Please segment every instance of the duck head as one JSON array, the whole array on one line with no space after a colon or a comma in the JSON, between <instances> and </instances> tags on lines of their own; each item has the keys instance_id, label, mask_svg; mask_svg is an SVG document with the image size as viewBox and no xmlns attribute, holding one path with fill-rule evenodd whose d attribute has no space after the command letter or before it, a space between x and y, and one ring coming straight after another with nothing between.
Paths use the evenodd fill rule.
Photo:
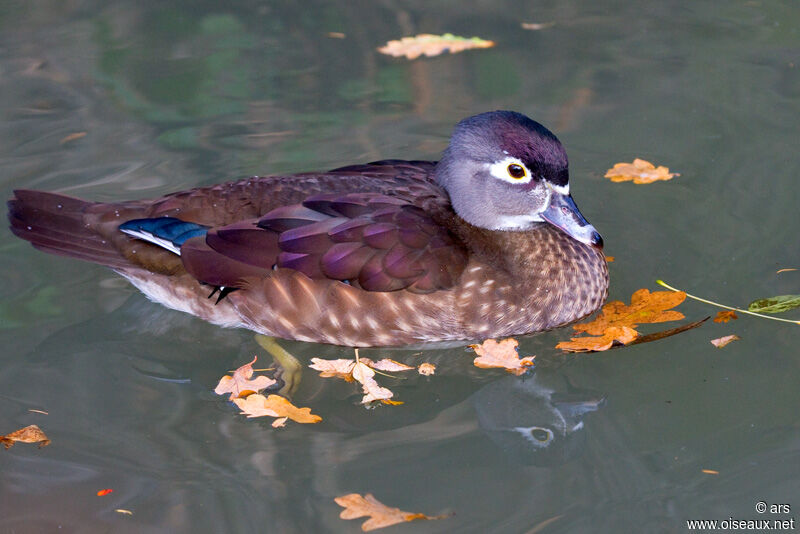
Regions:
<instances>
[{"instance_id":1,"label":"duck head","mask_svg":"<svg viewBox=\"0 0 800 534\"><path fill-rule=\"evenodd\" d=\"M576 240L600 248L603 242L601 236L579 211L569 192L568 160L565 150L555 135L542 125L522 114L510 111L494 111L473 116L458 122L449 144L436 168L436 180L449 194L454 210L459 216L472 225L492 230L525 231L542 222L554 225Z\"/></svg>"}]
</instances>

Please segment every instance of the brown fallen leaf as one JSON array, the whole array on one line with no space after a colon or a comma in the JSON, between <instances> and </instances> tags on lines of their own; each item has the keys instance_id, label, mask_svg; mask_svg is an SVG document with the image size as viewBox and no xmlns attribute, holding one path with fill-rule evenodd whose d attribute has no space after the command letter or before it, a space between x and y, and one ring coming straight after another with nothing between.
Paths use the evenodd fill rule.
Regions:
<instances>
[{"instance_id":1,"label":"brown fallen leaf","mask_svg":"<svg viewBox=\"0 0 800 534\"><path fill-rule=\"evenodd\" d=\"M734 334L734 335L723 336L723 337L711 340L710 342L716 347L721 349L733 341L742 339L740 337Z\"/></svg>"},{"instance_id":2,"label":"brown fallen leaf","mask_svg":"<svg viewBox=\"0 0 800 534\"><path fill-rule=\"evenodd\" d=\"M571 338L571 341L563 341L557 344L556 348L572 352L604 351L610 349L615 340L624 345L633 341L639 334L633 329L626 326L613 326L607 328L602 336L581 336Z\"/></svg>"},{"instance_id":3,"label":"brown fallen leaf","mask_svg":"<svg viewBox=\"0 0 800 534\"><path fill-rule=\"evenodd\" d=\"M295 406L286 399L278 395L272 394L267 397L259 394L252 394L243 399L238 398L232 400L248 418L267 416L276 417L276 418L287 417L298 423L318 423L323 419L319 416L311 413L311 409L307 407L303 408L299 408Z\"/></svg>"},{"instance_id":4,"label":"brown fallen leaf","mask_svg":"<svg viewBox=\"0 0 800 534\"><path fill-rule=\"evenodd\" d=\"M341 32L329 32L328 31L327 36L331 38L341 39L345 39L346 38L346 34Z\"/></svg>"},{"instance_id":5,"label":"brown fallen leaf","mask_svg":"<svg viewBox=\"0 0 800 534\"><path fill-rule=\"evenodd\" d=\"M616 163L613 168L608 170L604 176L614 182L632 181L636 184L648 184L655 181L668 180L680 175L679 173L670 173L668 168L664 166L655 167L652 163L642 159L637 158L631 163Z\"/></svg>"},{"instance_id":6,"label":"brown fallen leaf","mask_svg":"<svg viewBox=\"0 0 800 534\"><path fill-rule=\"evenodd\" d=\"M710 469L701 469L701 472L707 474L719 475L719 471Z\"/></svg>"},{"instance_id":7,"label":"brown fallen leaf","mask_svg":"<svg viewBox=\"0 0 800 534\"><path fill-rule=\"evenodd\" d=\"M605 260L609 263L611 263L615 261L615 257L613 256L605 256Z\"/></svg>"},{"instance_id":8,"label":"brown fallen leaf","mask_svg":"<svg viewBox=\"0 0 800 534\"><path fill-rule=\"evenodd\" d=\"M411 37L403 37L402 39L389 41L385 46L378 48L378 51L384 54L396 57L404 56L408 59L415 59L422 55L429 57L437 56L445 52L455 53L470 49L494 47L494 42L475 37L471 38L464 38L447 33L442 35L421 34Z\"/></svg>"},{"instance_id":9,"label":"brown fallen leaf","mask_svg":"<svg viewBox=\"0 0 800 534\"><path fill-rule=\"evenodd\" d=\"M450 515L429 516L419 513L412 513L389 507L380 502L370 493L363 496L355 493L334 498L336 503L345 509L339 514L341 519L354 519L366 516L370 518L360 526L364 532L386 527L399 523L422 519L427 520L436 520L446 518Z\"/></svg>"},{"instance_id":10,"label":"brown fallen leaf","mask_svg":"<svg viewBox=\"0 0 800 534\"><path fill-rule=\"evenodd\" d=\"M647 288L638 290L631 296L631 304L627 305L620 301L613 301L604 305L599 315L593 321L586 323L579 323L572 327L578 332L584 332L590 335L603 335L607 328L614 326L625 326L635 329L639 324L663 322L684 319L684 314L668 309L675 307L685 300L686 296L684 292L661 291L651 292Z\"/></svg>"},{"instance_id":11,"label":"brown fallen leaf","mask_svg":"<svg viewBox=\"0 0 800 534\"><path fill-rule=\"evenodd\" d=\"M263 375L251 380L251 378L254 372L252 366L257 360L257 356L255 356L251 362L240 367L234 371L233 376L223 376L220 380L214 391L218 394L230 393L230 400L245 397L264 389L276 383L276 380Z\"/></svg>"},{"instance_id":12,"label":"brown fallen leaf","mask_svg":"<svg viewBox=\"0 0 800 534\"><path fill-rule=\"evenodd\" d=\"M799 270L796 268L783 268L776 271L776 274L779 274L785 272L791 272Z\"/></svg>"},{"instance_id":13,"label":"brown fallen leaf","mask_svg":"<svg viewBox=\"0 0 800 534\"><path fill-rule=\"evenodd\" d=\"M683 319L683 313L668 309L681 304L687 295L682 292L664 291L651 293L648 289L642 288L632 294L630 306L620 301L613 301L604 305L600 313L593 321L573 325L574 330L596 337L574 337L569 341L559 342L556 347L571 352L594 352L608 350L617 341L623 345L632 343L638 336L636 329L641 323L655 323Z\"/></svg>"},{"instance_id":14,"label":"brown fallen leaf","mask_svg":"<svg viewBox=\"0 0 800 534\"><path fill-rule=\"evenodd\" d=\"M719 311L716 315L713 320L716 323L726 323L731 320L735 320L739 318L733 310L722 310L724 311Z\"/></svg>"},{"instance_id":15,"label":"brown fallen leaf","mask_svg":"<svg viewBox=\"0 0 800 534\"><path fill-rule=\"evenodd\" d=\"M6 435L0 435L0 443L4 445L7 450L17 442L32 443L39 443L39 448L45 447L51 443L51 441L37 425L30 425L28 426Z\"/></svg>"},{"instance_id":16,"label":"brown fallen leaf","mask_svg":"<svg viewBox=\"0 0 800 534\"><path fill-rule=\"evenodd\" d=\"M418 373L425 376L429 376L435 374L436 365L426 362L419 365L418 369Z\"/></svg>"},{"instance_id":17,"label":"brown fallen leaf","mask_svg":"<svg viewBox=\"0 0 800 534\"><path fill-rule=\"evenodd\" d=\"M524 358L520 358L517 351L518 341L512 338L508 338L498 342L493 339L489 339L480 344L469 345L479 356L472 361L476 367L483 368L504 368L509 372L516 375L524 374L528 369L534 365L535 356L528 356Z\"/></svg>"},{"instance_id":18,"label":"brown fallen leaf","mask_svg":"<svg viewBox=\"0 0 800 534\"><path fill-rule=\"evenodd\" d=\"M115 509L115 512L126 515L133 515L133 512L129 510L125 509Z\"/></svg>"}]
</instances>

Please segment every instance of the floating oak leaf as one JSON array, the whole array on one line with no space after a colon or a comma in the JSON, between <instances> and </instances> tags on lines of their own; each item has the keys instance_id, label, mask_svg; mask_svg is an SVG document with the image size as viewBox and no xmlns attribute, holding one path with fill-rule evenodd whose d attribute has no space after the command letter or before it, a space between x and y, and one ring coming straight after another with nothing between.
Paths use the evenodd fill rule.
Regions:
<instances>
[{"instance_id":1,"label":"floating oak leaf","mask_svg":"<svg viewBox=\"0 0 800 534\"><path fill-rule=\"evenodd\" d=\"M258 360L256 355L251 362L240 367L234 371L233 376L223 376L220 380L214 391L218 394L231 393L229 399L233 400L239 397L244 397L264 389L276 383L276 381L266 376L260 376L251 380L254 371L252 365Z\"/></svg>"},{"instance_id":2,"label":"floating oak leaf","mask_svg":"<svg viewBox=\"0 0 800 534\"><path fill-rule=\"evenodd\" d=\"M572 326L578 332L583 332L595 336L604 335L607 328L614 326L626 326L636 330L637 324L656 323L684 319L684 314L670 309L676 306L685 300L686 292L661 291L651 292L647 288L637 290L631 297L631 302L629 306L620 301L615 301L605 304L596 319L588 323L582 323Z\"/></svg>"},{"instance_id":3,"label":"floating oak leaf","mask_svg":"<svg viewBox=\"0 0 800 534\"><path fill-rule=\"evenodd\" d=\"M51 442L40 428L36 425L30 425L28 426L6 435L0 435L0 443L4 445L7 450L17 442L30 443L39 443L39 448L49 445Z\"/></svg>"},{"instance_id":4,"label":"floating oak leaf","mask_svg":"<svg viewBox=\"0 0 800 534\"><path fill-rule=\"evenodd\" d=\"M714 339L710 341L714 346L718 348L722 348L733 341L742 339L736 335L727 335L729 336L724 336L720 338Z\"/></svg>"},{"instance_id":5,"label":"floating oak leaf","mask_svg":"<svg viewBox=\"0 0 800 534\"><path fill-rule=\"evenodd\" d=\"M516 375L520 375L526 372L528 368L534 365L535 356L529 356L520 359L517 351L518 341L512 338L508 338L499 342L493 339L486 340L479 345L469 345L478 355L473 362L476 367L485 368L503 368Z\"/></svg>"},{"instance_id":6,"label":"floating oak leaf","mask_svg":"<svg viewBox=\"0 0 800 534\"><path fill-rule=\"evenodd\" d=\"M436 365L426 362L419 365L418 369L418 373L425 376L429 376L435 374Z\"/></svg>"},{"instance_id":7,"label":"floating oak leaf","mask_svg":"<svg viewBox=\"0 0 800 534\"><path fill-rule=\"evenodd\" d=\"M455 53L474 48L488 48L494 46L493 42L476 37L468 38L460 37L447 33L443 35L420 34L413 37L403 37L402 39L389 41L385 46L378 48L378 52L396 57L404 56L409 59L415 59L422 55L430 57L439 55L445 52Z\"/></svg>"},{"instance_id":8,"label":"floating oak leaf","mask_svg":"<svg viewBox=\"0 0 800 534\"><path fill-rule=\"evenodd\" d=\"M751 302L748 307L748 311L771 314L784 312L800 306L800 295L782 295L758 300Z\"/></svg>"},{"instance_id":9,"label":"floating oak leaf","mask_svg":"<svg viewBox=\"0 0 800 534\"><path fill-rule=\"evenodd\" d=\"M323 419L320 416L312 414L310 407L300 408L295 406L286 399L278 395L272 394L267 397L259 394L251 394L246 399L238 398L232 400L248 418L256 417L269 416L278 418L287 417L298 423L317 423Z\"/></svg>"},{"instance_id":10,"label":"floating oak leaf","mask_svg":"<svg viewBox=\"0 0 800 534\"><path fill-rule=\"evenodd\" d=\"M726 323L731 320L735 320L739 318L738 317L735 312L736 311L730 310L724 310L718 312L714 318L713 321L717 323Z\"/></svg>"},{"instance_id":11,"label":"floating oak leaf","mask_svg":"<svg viewBox=\"0 0 800 534\"><path fill-rule=\"evenodd\" d=\"M614 182L632 181L636 184L646 184L661 180L670 180L675 176L679 176L679 173L670 173L668 168L664 166L656 167L648 161L637 158L631 163L616 163L613 168L606 172L605 177L610 179Z\"/></svg>"},{"instance_id":12,"label":"floating oak leaf","mask_svg":"<svg viewBox=\"0 0 800 534\"><path fill-rule=\"evenodd\" d=\"M609 349L615 340L624 345L629 343L638 337L638 333L633 329L626 326L613 326L607 328L602 336L581 336L571 338L571 341L566 341L558 343L556 348L572 352L604 351Z\"/></svg>"},{"instance_id":13,"label":"floating oak leaf","mask_svg":"<svg viewBox=\"0 0 800 534\"><path fill-rule=\"evenodd\" d=\"M412 513L389 507L380 502L371 494L362 495L354 493L334 498L335 502L345 509L339 514L341 519L355 519L361 517L370 517L361 526L362 531L369 531L390 526L399 523L421 519L428 520L435 520L449 517L448 515L430 516L419 513Z\"/></svg>"}]
</instances>

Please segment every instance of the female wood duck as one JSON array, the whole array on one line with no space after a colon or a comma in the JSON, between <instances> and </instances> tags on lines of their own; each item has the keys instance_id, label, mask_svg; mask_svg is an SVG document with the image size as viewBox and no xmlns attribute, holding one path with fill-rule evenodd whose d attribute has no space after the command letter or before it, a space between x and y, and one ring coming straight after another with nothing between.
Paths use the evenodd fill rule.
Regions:
<instances>
[{"instance_id":1,"label":"female wood duck","mask_svg":"<svg viewBox=\"0 0 800 534\"><path fill-rule=\"evenodd\" d=\"M349 346L392 346L517 335L554 328L577 320L595 311L607 296L608 274L600 236L580 213L569 192L567 156L557 137L540 124L517 112L495 110L460 121L440 162L388 160L340 168L327 172L253 178L175 193L157 199L97 204L49 192L18 190L8 204L12 232L41 250L110 266L156 302L223 326L246 328L268 336Z\"/></svg>"}]
</instances>

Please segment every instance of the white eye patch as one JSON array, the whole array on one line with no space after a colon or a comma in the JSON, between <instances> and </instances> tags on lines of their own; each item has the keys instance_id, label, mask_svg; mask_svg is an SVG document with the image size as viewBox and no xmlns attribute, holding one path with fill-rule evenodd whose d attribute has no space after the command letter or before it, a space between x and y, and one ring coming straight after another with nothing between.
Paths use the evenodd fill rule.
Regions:
<instances>
[{"instance_id":1,"label":"white eye patch","mask_svg":"<svg viewBox=\"0 0 800 534\"><path fill-rule=\"evenodd\" d=\"M489 165L488 168L491 175L496 178L512 184L526 184L531 182L532 178L531 172L523 162L517 158L511 157L509 157ZM524 175L518 178L511 174L510 166L516 166L520 168L524 171Z\"/></svg>"}]
</instances>

